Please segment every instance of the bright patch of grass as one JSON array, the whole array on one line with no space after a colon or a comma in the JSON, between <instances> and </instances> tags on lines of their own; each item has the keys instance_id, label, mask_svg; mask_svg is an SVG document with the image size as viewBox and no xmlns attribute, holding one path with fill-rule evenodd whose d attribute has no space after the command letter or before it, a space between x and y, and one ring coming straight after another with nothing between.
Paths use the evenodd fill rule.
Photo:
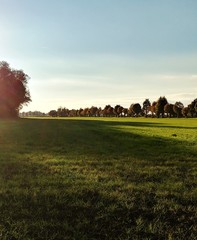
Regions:
<instances>
[{"instance_id":1,"label":"bright patch of grass","mask_svg":"<svg viewBox=\"0 0 197 240\"><path fill-rule=\"evenodd\" d=\"M196 186L197 166L197 119L166 119L120 118L72 118L68 119L22 119L18 121L0 121L0 239L7 239L114 239L195 239L197 234L196 223L197 190Z\"/></svg>"}]
</instances>

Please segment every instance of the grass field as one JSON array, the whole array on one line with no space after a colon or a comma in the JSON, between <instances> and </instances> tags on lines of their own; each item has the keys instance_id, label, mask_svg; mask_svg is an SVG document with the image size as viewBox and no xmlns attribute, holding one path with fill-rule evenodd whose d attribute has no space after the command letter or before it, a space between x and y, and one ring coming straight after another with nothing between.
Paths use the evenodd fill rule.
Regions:
<instances>
[{"instance_id":1,"label":"grass field","mask_svg":"<svg viewBox=\"0 0 197 240\"><path fill-rule=\"evenodd\" d=\"M68 119L21 119L17 121L0 121L0 240L24 239L47 240L66 239L87 240L102 239L110 240L143 239L188 239L196 239L197 233L197 128L197 119L155 119L133 118L72 118Z\"/></svg>"}]
</instances>

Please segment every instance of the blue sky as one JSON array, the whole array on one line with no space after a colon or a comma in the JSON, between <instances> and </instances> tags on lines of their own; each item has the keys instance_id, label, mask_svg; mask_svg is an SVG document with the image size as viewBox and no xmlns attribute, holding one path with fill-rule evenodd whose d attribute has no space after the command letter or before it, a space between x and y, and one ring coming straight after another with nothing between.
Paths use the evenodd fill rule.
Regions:
<instances>
[{"instance_id":1,"label":"blue sky","mask_svg":"<svg viewBox=\"0 0 197 240\"><path fill-rule=\"evenodd\" d=\"M181 101L186 105L197 97L197 16L196 12L197 6L197 0L163 0L159 1L153 0L82 0L42 0L38 1L26 0L0 0L0 52L1 60L7 61L13 68L22 69L30 76L29 87L32 98L32 103L22 109L23 111L36 110L47 112L52 109L56 109L61 106L69 108L90 107L94 105L103 107L107 104L115 105L120 104L128 108L131 103L137 102L142 103L146 97L153 101L160 96L166 96L169 102Z\"/></svg>"}]
</instances>

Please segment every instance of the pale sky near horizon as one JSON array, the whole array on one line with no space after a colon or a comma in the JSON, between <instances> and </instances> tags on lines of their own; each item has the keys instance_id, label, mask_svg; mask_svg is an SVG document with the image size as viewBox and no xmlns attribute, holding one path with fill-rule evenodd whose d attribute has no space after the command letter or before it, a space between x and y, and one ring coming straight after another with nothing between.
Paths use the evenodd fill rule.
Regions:
<instances>
[{"instance_id":1,"label":"pale sky near horizon","mask_svg":"<svg viewBox=\"0 0 197 240\"><path fill-rule=\"evenodd\" d=\"M197 0L100 0L41 0L37 1L29 0L0 0L0 61L7 61L11 67L24 70L30 77L28 86L33 100L27 107L23 107L22 111L32 111L37 110L45 112L60 107L75 108L97 106L103 107L107 104L114 106L118 103L128 108L131 103L139 102L141 104L147 97L152 102L162 96L166 96L169 102L181 101L186 105L197 97Z\"/></svg>"}]
</instances>

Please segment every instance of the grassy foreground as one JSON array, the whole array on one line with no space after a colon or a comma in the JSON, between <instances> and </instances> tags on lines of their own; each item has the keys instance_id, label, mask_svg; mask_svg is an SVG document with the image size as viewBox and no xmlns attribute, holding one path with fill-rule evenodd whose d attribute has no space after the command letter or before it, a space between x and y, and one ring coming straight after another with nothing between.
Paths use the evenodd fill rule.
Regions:
<instances>
[{"instance_id":1,"label":"grassy foreground","mask_svg":"<svg viewBox=\"0 0 197 240\"><path fill-rule=\"evenodd\" d=\"M98 119L90 118L75 119L21 119L17 121L0 121L0 239L4 240L11 239L59 240L68 239L85 240L104 239L109 240L122 239L196 239L197 233L197 181L197 119L157 119L127 118L123 119L113 118Z\"/></svg>"}]
</instances>

